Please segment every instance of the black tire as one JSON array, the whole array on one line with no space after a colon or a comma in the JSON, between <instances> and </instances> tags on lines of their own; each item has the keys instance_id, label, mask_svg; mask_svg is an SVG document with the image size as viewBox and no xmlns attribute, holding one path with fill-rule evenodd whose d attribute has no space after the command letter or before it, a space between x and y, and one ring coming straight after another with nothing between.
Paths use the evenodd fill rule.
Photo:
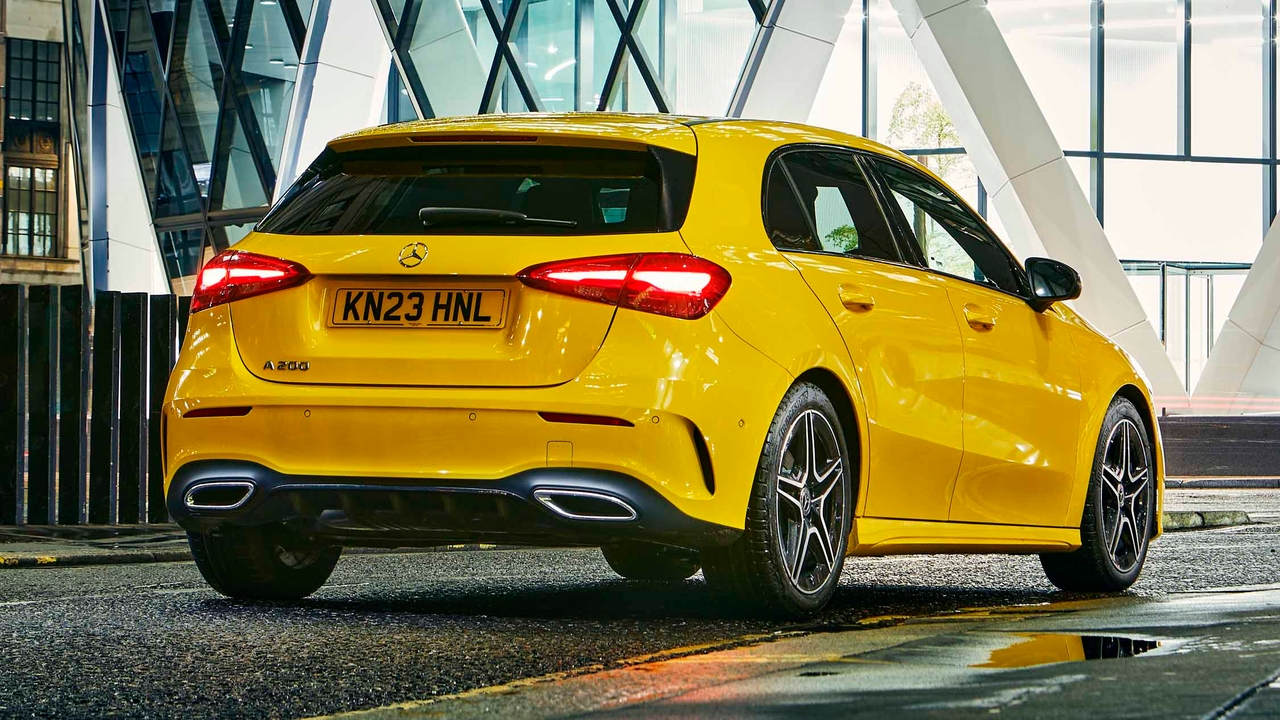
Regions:
<instances>
[{"instance_id":1,"label":"black tire","mask_svg":"<svg viewBox=\"0 0 1280 720\"><path fill-rule=\"evenodd\" d=\"M788 390L768 430L750 495L744 533L732 546L702 550L703 572L712 591L750 611L785 617L803 617L821 610L835 593L846 552L853 507L851 473L855 471L837 411L821 387L802 381ZM829 429L828 447L820 454L837 453L840 466L824 465L826 472L806 470L800 477L826 478L817 490L797 490L789 485L786 493L780 492L784 477L796 478L796 453L789 444L795 424L804 422L809 417L823 434ZM827 531L827 542L809 534L809 526ZM810 553L804 539L818 539L817 556ZM828 427L823 431L813 412L822 417ZM794 524L787 521L791 511L799 518ZM793 492L804 498L801 503L791 496ZM824 526L816 525L820 516ZM808 527L805 518L813 518Z\"/></svg>"},{"instance_id":2,"label":"black tire","mask_svg":"<svg viewBox=\"0 0 1280 720\"><path fill-rule=\"evenodd\" d=\"M607 563L618 575L631 580L659 582L678 582L695 575L700 568L697 553L672 547L640 543L620 543L600 548Z\"/></svg>"},{"instance_id":3,"label":"black tire","mask_svg":"<svg viewBox=\"0 0 1280 720\"><path fill-rule=\"evenodd\" d=\"M1051 583L1064 591L1117 592L1128 589L1138 578L1144 564L1157 510L1154 461L1148 433L1143 419L1131 401L1120 396L1113 401L1103 422L1097 443L1088 492L1081 523L1081 548L1069 553L1045 553L1040 556L1043 568ZM1121 434L1127 435L1129 453L1123 461L1124 466L1117 475L1117 448L1112 442L1122 442Z\"/></svg>"},{"instance_id":4,"label":"black tire","mask_svg":"<svg viewBox=\"0 0 1280 720\"><path fill-rule=\"evenodd\" d=\"M218 592L230 598L257 600L296 600L310 595L322 586L330 576L341 554L341 547L302 545L277 527L257 528L223 528L203 533L188 532L188 539L196 565L209 585Z\"/></svg>"}]
</instances>

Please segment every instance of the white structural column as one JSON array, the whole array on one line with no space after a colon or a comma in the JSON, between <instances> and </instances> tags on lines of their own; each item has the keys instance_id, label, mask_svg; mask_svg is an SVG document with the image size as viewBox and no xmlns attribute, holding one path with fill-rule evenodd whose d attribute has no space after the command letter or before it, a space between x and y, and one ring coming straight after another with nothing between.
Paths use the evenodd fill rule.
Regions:
<instances>
[{"instance_id":1,"label":"white structural column","mask_svg":"<svg viewBox=\"0 0 1280 720\"><path fill-rule=\"evenodd\" d=\"M1082 315L1134 357L1152 382L1158 405L1172 409L1186 408L1187 394L1083 192L1072 173L1062 151L993 18L982 0L891 0L903 26L953 123L1007 230L1016 253L1023 257L1045 254L1074 266L1081 274L1085 292L1073 305Z\"/></svg>"},{"instance_id":2,"label":"white structural column","mask_svg":"<svg viewBox=\"0 0 1280 720\"><path fill-rule=\"evenodd\" d=\"M728 110L728 116L805 122L809 116L834 47L851 6L851 0L773 0L767 10L749 52Z\"/></svg>"},{"instance_id":3,"label":"white structural column","mask_svg":"<svg viewBox=\"0 0 1280 720\"><path fill-rule=\"evenodd\" d=\"M1214 414L1258 412L1272 412L1280 410L1280 279L1280 218L1276 218L1267 234L1260 250L1210 354L1196 387L1192 402L1196 410Z\"/></svg>"},{"instance_id":4,"label":"white structural column","mask_svg":"<svg viewBox=\"0 0 1280 720\"><path fill-rule=\"evenodd\" d=\"M385 102L386 75L390 66L390 51L373 3L354 0L317 0L314 4L296 82L293 104L288 121L274 195L277 199L333 138L350 131L378 124Z\"/></svg>"}]
</instances>

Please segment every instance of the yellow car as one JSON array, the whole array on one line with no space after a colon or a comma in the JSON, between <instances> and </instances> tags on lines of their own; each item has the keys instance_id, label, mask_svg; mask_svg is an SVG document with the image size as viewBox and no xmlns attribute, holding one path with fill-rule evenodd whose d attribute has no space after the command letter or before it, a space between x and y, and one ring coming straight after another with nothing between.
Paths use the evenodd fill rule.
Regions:
<instances>
[{"instance_id":1,"label":"yellow car","mask_svg":"<svg viewBox=\"0 0 1280 720\"><path fill-rule=\"evenodd\" d=\"M976 213L932 173L892 149L836 132L780 122L607 114L476 116L363 130L334 140L248 237L201 268L190 323L164 406L168 507L188 533L198 566L213 588L232 597L302 597L323 585L344 546L424 546L471 542L599 546L615 571L634 580L682 580L702 569L713 590L771 613L810 614L830 600L845 556L909 553L1040 553L1049 579L1062 589L1121 590L1135 581L1159 526L1163 468L1150 391L1131 359L1062 303L1080 294L1079 275L1053 259L1015 260Z\"/></svg>"}]
</instances>

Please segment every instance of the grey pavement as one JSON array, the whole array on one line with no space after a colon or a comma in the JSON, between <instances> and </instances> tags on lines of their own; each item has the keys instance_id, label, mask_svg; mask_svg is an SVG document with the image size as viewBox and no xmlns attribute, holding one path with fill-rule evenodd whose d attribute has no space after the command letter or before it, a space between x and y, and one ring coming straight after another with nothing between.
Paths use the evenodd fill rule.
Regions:
<instances>
[{"instance_id":1,"label":"grey pavement","mask_svg":"<svg viewBox=\"0 0 1280 720\"><path fill-rule=\"evenodd\" d=\"M1227 593L1179 593L1161 598L1112 598L973 611L911 619L890 626L811 634L715 652L656 661L554 681L522 684L388 709L345 714L349 720L399 717L605 718L612 720L735 718L887 718L959 719L991 717L1040 720L1075 718L1280 718L1280 584L1269 588Z\"/></svg>"},{"instance_id":2,"label":"grey pavement","mask_svg":"<svg viewBox=\"0 0 1280 720\"><path fill-rule=\"evenodd\" d=\"M1035 557L979 556L929 556L850 559L830 609L812 622L798 625L737 616L714 604L700 577L673 585L630 583L613 576L595 549L360 555L344 556L330 582L313 599L287 604L249 604L222 599L207 588L190 562L0 571L0 717L303 717L454 696L555 674L559 682L629 666L649 667L646 656L674 658L780 639L826 635L981 608L1027 607L1097 598L1057 592L1046 582ZM1174 593L1280 583L1280 524L1254 525L1168 534L1154 545L1143 579L1118 603L1159 601ZM1217 667L1202 656L1195 672L1211 676ZM1233 687L1242 681L1234 674L1221 680Z\"/></svg>"}]
</instances>

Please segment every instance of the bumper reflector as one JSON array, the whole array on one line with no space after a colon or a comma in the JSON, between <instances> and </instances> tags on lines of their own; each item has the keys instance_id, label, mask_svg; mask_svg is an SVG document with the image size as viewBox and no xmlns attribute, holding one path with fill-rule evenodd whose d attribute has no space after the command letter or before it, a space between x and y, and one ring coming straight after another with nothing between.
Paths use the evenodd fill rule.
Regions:
<instances>
[{"instance_id":1,"label":"bumper reflector","mask_svg":"<svg viewBox=\"0 0 1280 720\"><path fill-rule=\"evenodd\" d=\"M634 423L624 419L593 415L551 412L539 412L539 417L548 422L559 423L582 424L629 427L634 427Z\"/></svg>"},{"instance_id":2,"label":"bumper reflector","mask_svg":"<svg viewBox=\"0 0 1280 720\"><path fill-rule=\"evenodd\" d=\"M187 411L181 416L185 418L214 417L238 417L247 415L253 409L248 406L232 406L226 407L195 408Z\"/></svg>"}]
</instances>

